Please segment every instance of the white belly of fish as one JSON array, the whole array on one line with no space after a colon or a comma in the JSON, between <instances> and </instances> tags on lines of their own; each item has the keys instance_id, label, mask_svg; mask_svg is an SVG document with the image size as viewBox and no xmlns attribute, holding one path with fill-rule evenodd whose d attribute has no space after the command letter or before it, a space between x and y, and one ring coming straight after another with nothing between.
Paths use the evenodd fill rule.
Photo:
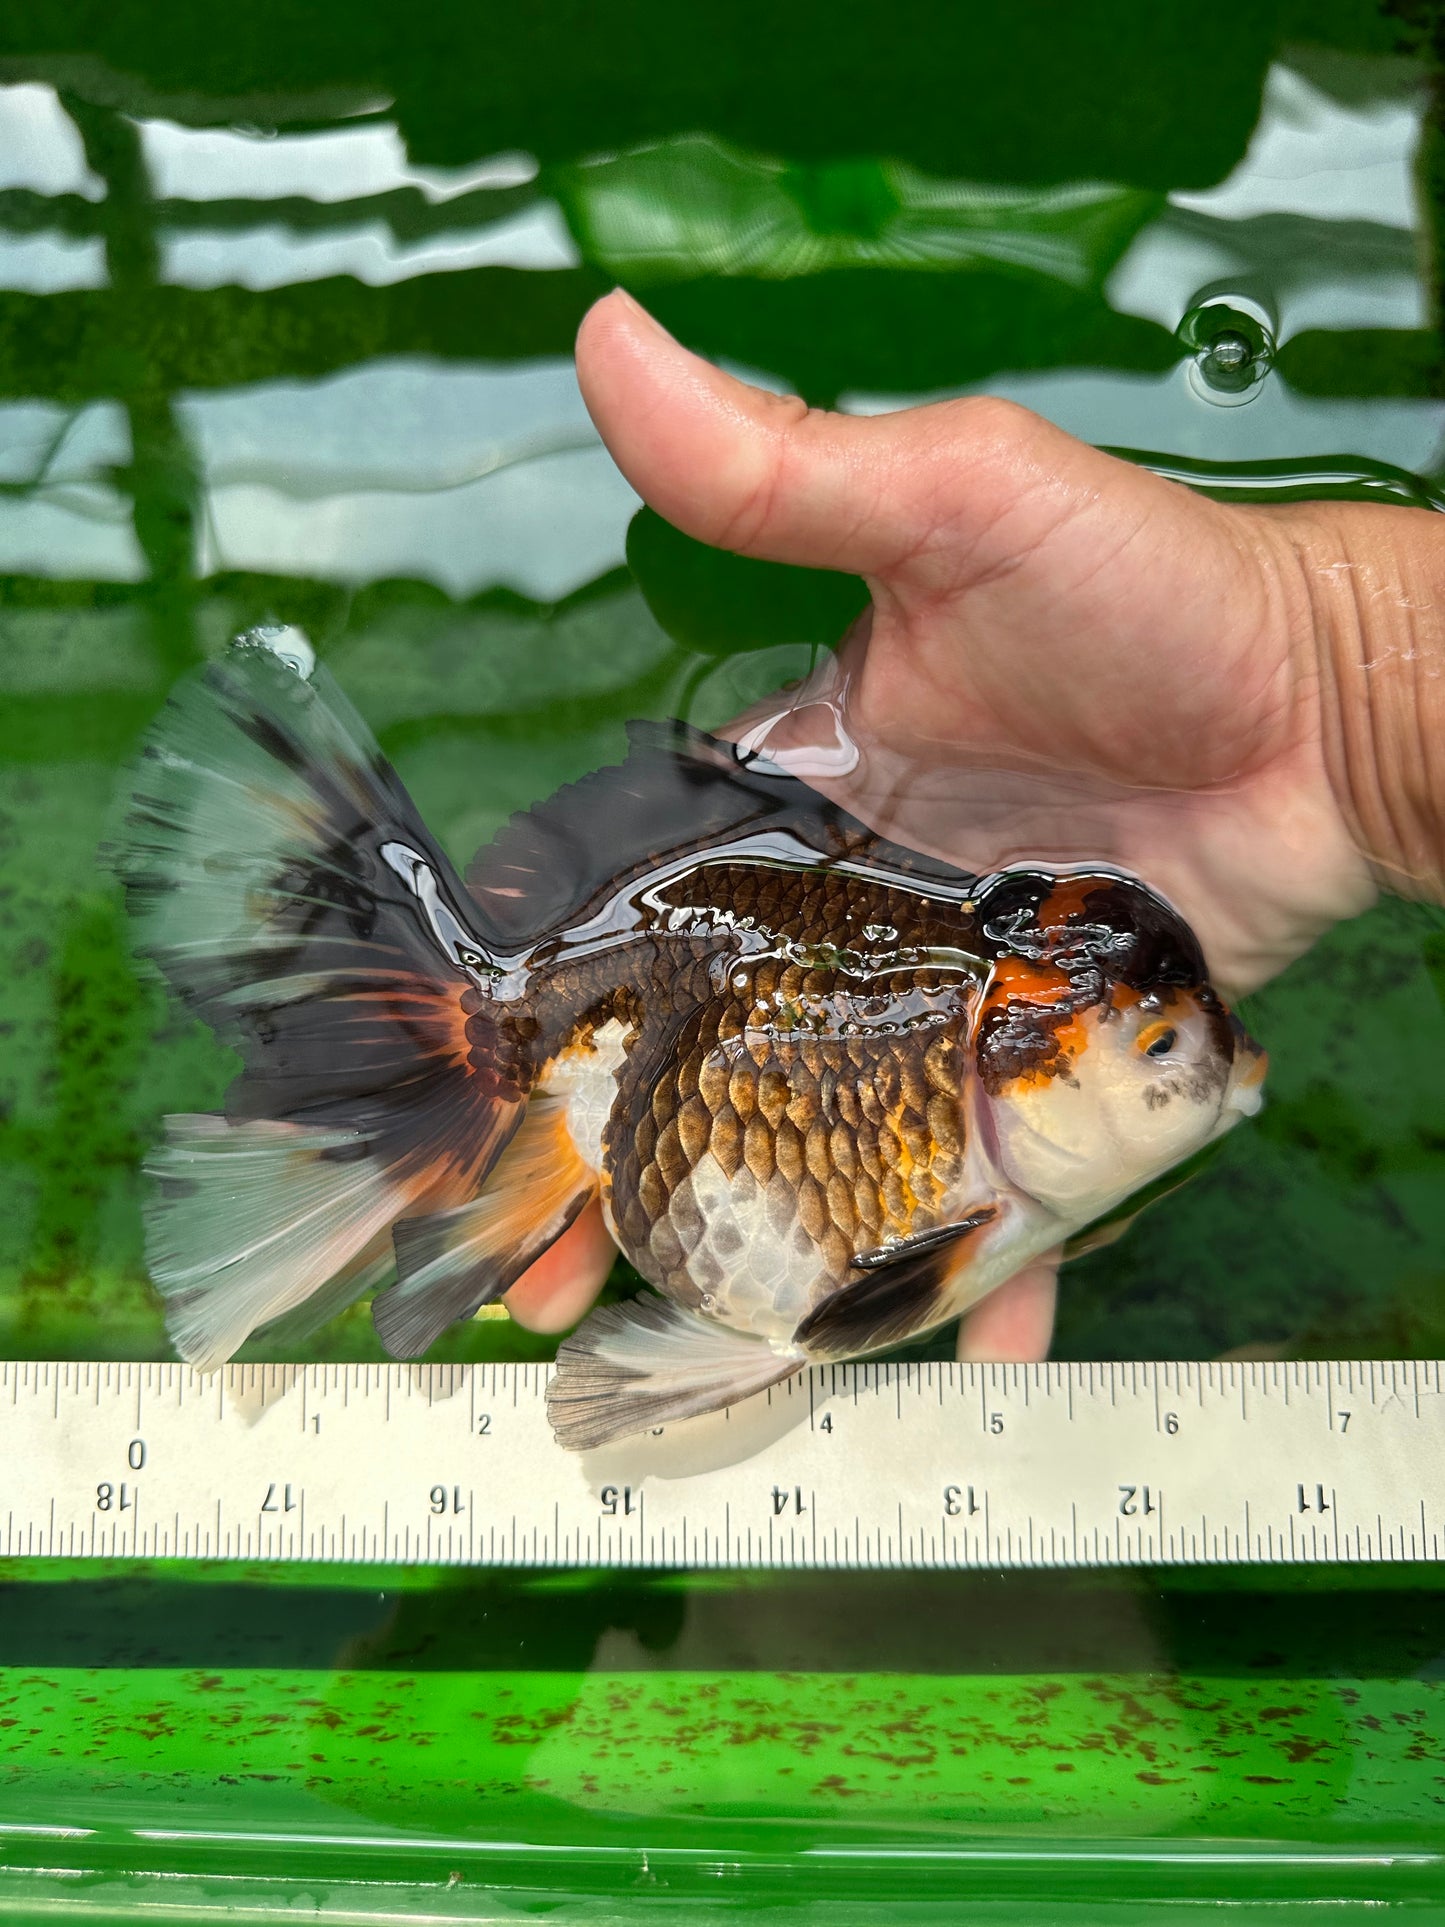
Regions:
<instances>
[{"instance_id":1,"label":"white belly of fish","mask_svg":"<svg viewBox=\"0 0 1445 1927\"><path fill-rule=\"evenodd\" d=\"M665 1224L654 1228L654 1252L661 1260L680 1243L687 1279L701 1296L701 1309L732 1328L784 1346L814 1303L827 1274L820 1253L797 1218L796 1192L778 1172L763 1186L744 1165L730 1178L708 1151L673 1196Z\"/></svg>"},{"instance_id":2,"label":"white belly of fish","mask_svg":"<svg viewBox=\"0 0 1445 1927\"><path fill-rule=\"evenodd\" d=\"M826 1271L817 1249L798 1220L795 1191L778 1173L763 1187L745 1165L730 1179L709 1151L673 1195L667 1215L652 1228L650 1252L632 1255L662 1288L681 1272L700 1298L703 1311L732 1328L785 1346L826 1283ZM565 1100L567 1128L583 1162L601 1173L605 1132L618 1093L618 1076L625 1061L626 1025L615 1019L598 1029L587 1046L561 1056L547 1075L546 1090ZM605 1194L602 1207L610 1230L615 1230Z\"/></svg>"}]
</instances>

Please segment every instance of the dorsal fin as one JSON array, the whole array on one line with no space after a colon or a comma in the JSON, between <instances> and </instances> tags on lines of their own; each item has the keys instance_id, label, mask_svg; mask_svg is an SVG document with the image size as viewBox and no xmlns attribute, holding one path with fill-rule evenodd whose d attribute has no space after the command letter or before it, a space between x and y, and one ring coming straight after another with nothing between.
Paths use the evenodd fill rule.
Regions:
<instances>
[{"instance_id":1,"label":"dorsal fin","mask_svg":"<svg viewBox=\"0 0 1445 1927\"><path fill-rule=\"evenodd\" d=\"M762 757L741 758L734 745L679 722L628 724L629 753L624 763L596 770L512 819L475 856L467 872L467 884L501 941L519 946L568 927L601 896L646 873L664 859L711 847L743 834L786 830L826 860L847 856L878 864L917 882L967 887L971 879L944 862L888 842L807 785Z\"/></svg>"}]
</instances>

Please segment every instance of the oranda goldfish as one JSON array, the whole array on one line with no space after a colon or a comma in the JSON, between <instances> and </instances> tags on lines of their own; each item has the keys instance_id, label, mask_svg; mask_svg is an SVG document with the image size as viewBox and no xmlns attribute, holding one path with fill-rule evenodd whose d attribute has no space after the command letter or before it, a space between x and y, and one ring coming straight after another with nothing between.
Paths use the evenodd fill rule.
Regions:
<instances>
[{"instance_id":1,"label":"oranda goldfish","mask_svg":"<svg viewBox=\"0 0 1445 1927\"><path fill-rule=\"evenodd\" d=\"M633 725L629 755L510 820L461 878L423 825L399 779L330 677L258 630L177 690L147 744L114 853L142 949L244 1062L223 1116L174 1116L151 1166L148 1255L179 1354L203 1368L221 1364L256 1330L297 1312L313 1325L371 1289L375 1327L392 1356L419 1356L447 1326L498 1298L596 1197L619 1246L655 1291L593 1311L561 1346L549 1398L557 1438L579 1449L734 1402L810 1364L876 1353L957 1317L1023 1266L1257 1109L1265 1059L1211 987L1199 945L1178 913L1132 877L1011 869L978 879L884 839L770 762L681 725Z\"/></svg>"}]
</instances>

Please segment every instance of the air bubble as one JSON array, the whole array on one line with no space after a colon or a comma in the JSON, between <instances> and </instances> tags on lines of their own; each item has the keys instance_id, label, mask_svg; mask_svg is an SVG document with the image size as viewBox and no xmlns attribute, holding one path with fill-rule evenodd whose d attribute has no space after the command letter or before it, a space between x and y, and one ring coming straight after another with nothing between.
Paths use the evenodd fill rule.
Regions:
<instances>
[{"instance_id":1,"label":"air bubble","mask_svg":"<svg viewBox=\"0 0 1445 1927\"><path fill-rule=\"evenodd\" d=\"M234 637L231 647L239 650L260 648L267 650L301 679L309 678L316 667L315 651L304 631L293 625L274 623L261 623Z\"/></svg>"},{"instance_id":2,"label":"air bubble","mask_svg":"<svg viewBox=\"0 0 1445 1927\"><path fill-rule=\"evenodd\" d=\"M1271 317L1259 303L1241 295L1213 296L1193 304L1177 328L1178 339L1193 352L1189 367L1190 384L1196 394L1213 404L1229 406L1251 401L1259 392L1272 365L1276 350Z\"/></svg>"}]
</instances>

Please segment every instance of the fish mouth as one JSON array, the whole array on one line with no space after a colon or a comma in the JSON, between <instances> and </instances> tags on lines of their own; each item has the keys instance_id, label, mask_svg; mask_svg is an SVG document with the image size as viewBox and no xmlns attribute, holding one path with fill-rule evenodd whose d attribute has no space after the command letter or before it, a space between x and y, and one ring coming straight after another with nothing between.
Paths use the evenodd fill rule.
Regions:
<instances>
[{"instance_id":1,"label":"fish mouth","mask_svg":"<svg viewBox=\"0 0 1445 1927\"><path fill-rule=\"evenodd\" d=\"M1234 1069L1225 1103L1225 1109L1246 1117L1257 1116L1263 1105L1263 1087L1269 1064L1268 1054L1241 1031L1241 1048L1237 1046Z\"/></svg>"}]
</instances>

